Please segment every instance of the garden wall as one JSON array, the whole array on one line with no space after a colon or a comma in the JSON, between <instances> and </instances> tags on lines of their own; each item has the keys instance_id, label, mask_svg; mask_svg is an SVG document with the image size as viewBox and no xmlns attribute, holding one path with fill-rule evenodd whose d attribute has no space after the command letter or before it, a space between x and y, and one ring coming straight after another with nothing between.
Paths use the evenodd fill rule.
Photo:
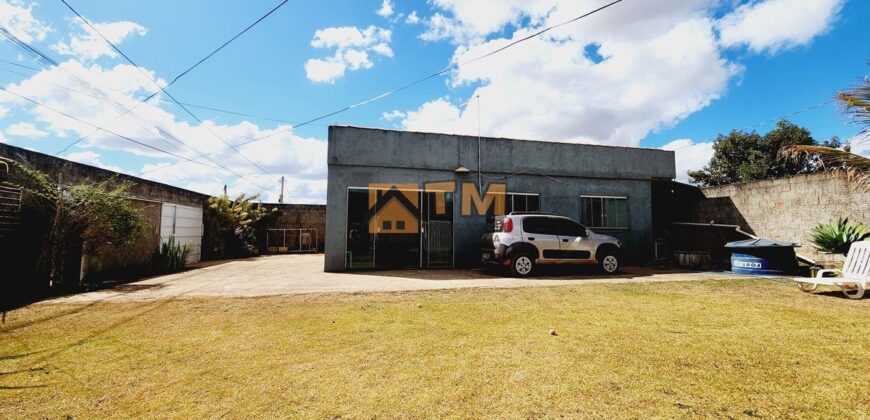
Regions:
<instances>
[{"instance_id":1,"label":"garden wall","mask_svg":"<svg viewBox=\"0 0 870 420\"><path fill-rule=\"evenodd\" d=\"M317 229L317 252L323 252L325 240L326 212L326 205L298 204L271 204L263 204L269 208L278 208L277 214L269 217L264 225L264 229ZM265 239L262 240L261 248L265 253Z\"/></svg>"},{"instance_id":2,"label":"garden wall","mask_svg":"<svg viewBox=\"0 0 870 420\"><path fill-rule=\"evenodd\" d=\"M760 237L799 242L802 246L797 253L829 264L838 261L840 257L821 254L810 243L810 230L818 224L840 217L848 217L850 221L870 224L870 192L853 188L843 176L831 173L810 174L785 179L734 184L725 186L702 188L700 195L688 195L684 216L687 222L727 224L739 225L744 230Z\"/></svg>"}]
</instances>

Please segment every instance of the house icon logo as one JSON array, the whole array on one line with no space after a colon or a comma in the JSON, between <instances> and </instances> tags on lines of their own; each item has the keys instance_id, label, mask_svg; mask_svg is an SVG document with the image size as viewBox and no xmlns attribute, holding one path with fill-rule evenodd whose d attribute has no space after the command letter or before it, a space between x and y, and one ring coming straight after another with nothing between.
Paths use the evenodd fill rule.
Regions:
<instances>
[{"instance_id":1,"label":"house icon logo","mask_svg":"<svg viewBox=\"0 0 870 420\"><path fill-rule=\"evenodd\" d=\"M380 234L420 234L420 223L419 219L420 205L420 194L417 184L380 184L378 185L370 185L369 194L369 209L365 217L369 220L369 232Z\"/></svg>"}]
</instances>

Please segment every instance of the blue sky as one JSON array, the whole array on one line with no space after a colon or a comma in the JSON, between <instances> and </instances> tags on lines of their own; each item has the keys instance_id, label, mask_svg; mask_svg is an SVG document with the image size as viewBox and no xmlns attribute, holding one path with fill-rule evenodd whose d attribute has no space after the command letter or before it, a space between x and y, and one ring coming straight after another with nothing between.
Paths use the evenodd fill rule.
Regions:
<instances>
[{"instance_id":1,"label":"blue sky","mask_svg":"<svg viewBox=\"0 0 870 420\"><path fill-rule=\"evenodd\" d=\"M771 0L742 2L707 0L624 1L609 9L402 92L308 126L291 129L287 124L190 107L209 127L200 126L163 95L105 127L113 131L190 158L224 148L221 138L233 144L272 133L272 137L241 148L244 158L229 149L211 156L212 161L233 168L244 180L221 169L181 161L118 139L109 133L93 134L64 153L63 157L138 175L208 193L218 193L225 183L234 192L260 192L267 201L277 198L277 179L285 175L291 202L322 202L325 198L325 140L329 123L465 133L477 133L477 100L466 100L480 94L480 128L484 135L676 149L679 173L704 165L714 136L739 127L767 131L774 123L759 123L830 100L836 92L869 74L870 3L854 0ZM358 1L290 2L168 89L181 102L297 122L310 119L371 97L460 61L483 54L541 27L565 20L606 3L600 0ZM60 1L0 0L0 24L14 35L62 64L61 69L43 66L5 43L0 44L0 59L41 69L34 71L0 61L0 85L101 127L157 88L82 26ZM69 2L143 68L165 83L276 5L279 1L211 2L203 1L93 2ZM0 141L53 154L94 129L6 94L0 96ZM821 141L835 135L848 140L859 131L832 103L788 118L806 127ZM68 89L83 89L71 81L71 73L117 103L102 102ZM158 134L158 128L187 144L180 145ZM248 159L266 170L257 170Z\"/></svg>"}]
</instances>

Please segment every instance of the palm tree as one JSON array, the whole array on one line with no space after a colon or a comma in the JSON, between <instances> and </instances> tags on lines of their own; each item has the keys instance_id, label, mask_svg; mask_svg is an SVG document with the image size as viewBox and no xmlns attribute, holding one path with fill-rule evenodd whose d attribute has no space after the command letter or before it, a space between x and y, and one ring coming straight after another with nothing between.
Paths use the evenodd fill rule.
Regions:
<instances>
[{"instance_id":1,"label":"palm tree","mask_svg":"<svg viewBox=\"0 0 870 420\"><path fill-rule=\"evenodd\" d=\"M854 183L856 188L862 188L870 191L870 159L864 157L845 150L821 146L802 145L786 146L780 150L780 155L786 159L799 160L809 157L818 163L819 168L823 170L845 173L849 181ZM870 78L865 77L862 84L849 90L839 93L836 98L844 106L844 112L852 116L855 122L864 126L862 132L866 134L864 141L870 141Z\"/></svg>"},{"instance_id":2,"label":"palm tree","mask_svg":"<svg viewBox=\"0 0 870 420\"><path fill-rule=\"evenodd\" d=\"M864 132L870 132L870 77L865 77L862 85L857 86L848 91L841 92L837 95L837 99L845 106L845 112L851 115L855 122L864 126Z\"/></svg>"},{"instance_id":3,"label":"palm tree","mask_svg":"<svg viewBox=\"0 0 870 420\"><path fill-rule=\"evenodd\" d=\"M870 192L870 159L844 150L829 147L805 145L786 146L780 150L780 155L784 158L789 159L800 160L809 157L817 162L820 169L833 172L841 172L845 174L850 182L857 188L863 188Z\"/></svg>"}]
</instances>

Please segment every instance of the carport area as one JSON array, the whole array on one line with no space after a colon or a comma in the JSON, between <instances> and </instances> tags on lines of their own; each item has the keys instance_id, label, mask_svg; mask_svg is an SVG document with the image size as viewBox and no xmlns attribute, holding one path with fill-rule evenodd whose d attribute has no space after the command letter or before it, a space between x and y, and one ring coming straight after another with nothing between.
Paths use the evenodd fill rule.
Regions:
<instances>
[{"instance_id":1,"label":"carport area","mask_svg":"<svg viewBox=\"0 0 870 420\"><path fill-rule=\"evenodd\" d=\"M237 260L203 262L184 272L152 278L103 290L54 299L49 302L134 301L202 296L247 297L299 294L385 292L463 288L498 288L613 283L691 281L722 279L739 277L726 273L706 273L664 270L636 267L625 267L616 275L603 275L588 267L558 267L547 270L532 278L522 279L507 277L497 273L463 269L408 270L344 273L328 273L323 271L323 255L276 255Z\"/></svg>"}]
</instances>

